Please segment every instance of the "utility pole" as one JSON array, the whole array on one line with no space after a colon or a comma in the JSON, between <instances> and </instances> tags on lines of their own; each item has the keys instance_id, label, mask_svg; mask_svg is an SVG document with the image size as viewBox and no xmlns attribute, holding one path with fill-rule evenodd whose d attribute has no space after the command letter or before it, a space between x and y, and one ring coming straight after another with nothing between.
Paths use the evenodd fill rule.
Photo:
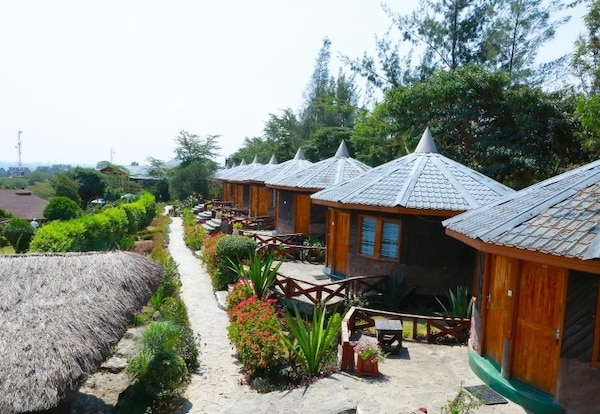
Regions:
<instances>
[{"instance_id":1,"label":"utility pole","mask_svg":"<svg viewBox=\"0 0 600 414\"><path fill-rule=\"evenodd\" d=\"M21 172L22 168L22 162L21 158L22 150L22 144L21 137L22 131L19 130L18 133L18 140L16 148L17 148L18 152L18 164L19 172Z\"/></svg>"}]
</instances>

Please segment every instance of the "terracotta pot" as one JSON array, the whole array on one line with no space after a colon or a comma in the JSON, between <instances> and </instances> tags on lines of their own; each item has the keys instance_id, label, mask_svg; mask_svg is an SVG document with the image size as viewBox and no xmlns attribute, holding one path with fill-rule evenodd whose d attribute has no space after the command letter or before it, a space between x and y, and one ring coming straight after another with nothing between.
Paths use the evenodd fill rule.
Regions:
<instances>
[{"instance_id":1,"label":"terracotta pot","mask_svg":"<svg viewBox=\"0 0 600 414\"><path fill-rule=\"evenodd\" d=\"M356 374L359 376L379 376L378 365L378 360L365 359L358 356L357 357Z\"/></svg>"}]
</instances>

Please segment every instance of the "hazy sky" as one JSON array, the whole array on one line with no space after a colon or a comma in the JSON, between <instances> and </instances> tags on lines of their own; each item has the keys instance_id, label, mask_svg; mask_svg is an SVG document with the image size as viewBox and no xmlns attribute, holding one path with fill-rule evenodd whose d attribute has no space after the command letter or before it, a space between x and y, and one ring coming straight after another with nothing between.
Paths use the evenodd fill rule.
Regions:
<instances>
[{"instance_id":1,"label":"hazy sky","mask_svg":"<svg viewBox=\"0 0 600 414\"><path fill-rule=\"evenodd\" d=\"M105 0L101 1L61 0L1 0L0 5L0 161L18 161L17 136L22 131L22 163L93 165L104 159L126 166L134 160L144 165L148 156L168 161L174 156L175 138L181 129L203 136L219 134L222 159L234 152L242 145L244 137L260 136L270 113L279 114L286 108L299 109L324 37L331 39L332 62L330 70L334 76L341 65L336 58L339 53L358 58L364 51L375 54L375 35L382 35L391 23L376 0L232 0L228 1L176 0ZM580 11L568 26L560 31L555 42L542 53L549 57L570 53L576 35L584 31ZM395 11L408 12L417 4L418 0L387 1Z\"/></svg>"}]
</instances>

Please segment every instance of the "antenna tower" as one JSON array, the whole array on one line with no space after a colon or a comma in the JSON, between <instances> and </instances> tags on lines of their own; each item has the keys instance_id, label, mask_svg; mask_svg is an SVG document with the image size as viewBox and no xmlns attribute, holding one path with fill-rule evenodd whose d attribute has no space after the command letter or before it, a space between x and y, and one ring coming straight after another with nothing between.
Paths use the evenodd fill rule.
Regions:
<instances>
[{"instance_id":1,"label":"antenna tower","mask_svg":"<svg viewBox=\"0 0 600 414\"><path fill-rule=\"evenodd\" d=\"M110 163L113 164L114 149L111 146L110 153Z\"/></svg>"},{"instance_id":2,"label":"antenna tower","mask_svg":"<svg viewBox=\"0 0 600 414\"><path fill-rule=\"evenodd\" d=\"M16 147L16 148L18 152L18 165L19 171L21 171L22 165L21 155L22 153L22 144L21 137L22 131L19 130L18 133L18 141Z\"/></svg>"}]
</instances>

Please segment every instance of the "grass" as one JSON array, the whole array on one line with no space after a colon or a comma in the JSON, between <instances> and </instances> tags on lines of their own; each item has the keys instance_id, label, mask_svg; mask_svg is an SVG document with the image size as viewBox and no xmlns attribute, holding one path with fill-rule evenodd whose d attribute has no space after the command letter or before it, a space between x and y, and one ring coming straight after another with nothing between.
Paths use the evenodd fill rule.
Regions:
<instances>
[{"instance_id":1,"label":"grass","mask_svg":"<svg viewBox=\"0 0 600 414\"><path fill-rule=\"evenodd\" d=\"M407 319L403 321L403 335L402 335L404 339L412 339L413 335L413 325L412 320ZM417 321L417 338L422 338L426 337L427 331L427 325L425 321ZM365 331L372 335L375 335L375 327L371 327L366 329ZM385 318L380 316L374 316L374 319L381 318ZM432 328L431 331L436 332L435 328ZM359 323L364 321L358 320Z\"/></svg>"},{"instance_id":2,"label":"grass","mask_svg":"<svg viewBox=\"0 0 600 414\"><path fill-rule=\"evenodd\" d=\"M11 246L5 246L7 247L0 248L0 255L11 255L15 254L15 251L13 247Z\"/></svg>"}]
</instances>

